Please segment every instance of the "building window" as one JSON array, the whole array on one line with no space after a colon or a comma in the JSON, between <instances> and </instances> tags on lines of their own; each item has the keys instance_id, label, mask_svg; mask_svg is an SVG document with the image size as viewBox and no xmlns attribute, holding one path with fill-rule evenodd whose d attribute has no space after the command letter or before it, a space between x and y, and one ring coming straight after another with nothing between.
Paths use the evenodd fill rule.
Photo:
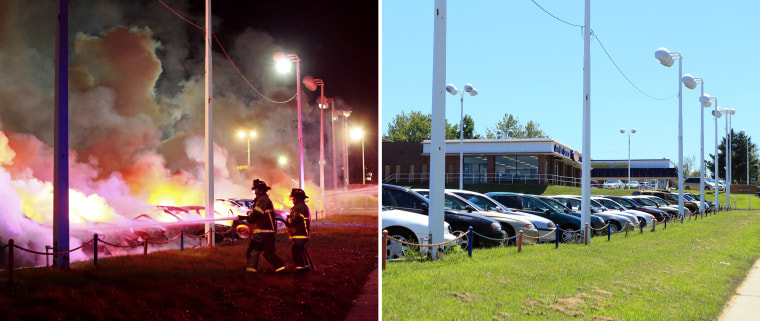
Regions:
<instances>
[{"instance_id":1,"label":"building window","mask_svg":"<svg viewBox=\"0 0 760 321\"><path fill-rule=\"evenodd\" d=\"M504 179L520 178L531 177L535 178L538 173L538 156L495 156L495 170L496 174Z\"/></svg>"},{"instance_id":2,"label":"building window","mask_svg":"<svg viewBox=\"0 0 760 321\"><path fill-rule=\"evenodd\" d=\"M463 181L470 184L475 183L482 183L486 182L487 175L488 171L487 167L488 163L487 157L483 156L464 156L463 159Z\"/></svg>"}]
</instances>

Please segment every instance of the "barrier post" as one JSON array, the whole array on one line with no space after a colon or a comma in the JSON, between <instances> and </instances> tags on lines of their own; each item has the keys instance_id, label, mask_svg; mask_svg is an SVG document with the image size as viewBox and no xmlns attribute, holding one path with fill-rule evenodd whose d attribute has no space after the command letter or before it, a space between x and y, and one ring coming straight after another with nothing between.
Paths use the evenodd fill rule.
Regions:
<instances>
[{"instance_id":1,"label":"barrier post","mask_svg":"<svg viewBox=\"0 0 760 321\"><path fill-rule=\"evenodd\" d=\"M49 256L49 251L53 249L53 247L49 245L47 245L45 246L46 254L46 267L50 267L49 264L49 260L50 254Z\"/></svg>"},{"instance_id":2,"label":"barrier post","mask_svg":"<svg viewBox=\"0 0 760 321\"><path fill-rule=\"evenodd\" d=\"M584 232L584 244L587 245L588 245L589 235L588 236L589 228L589 224L587 223L585 223Z\"/></svg>"},{"instance_id":3,"label":"barrier post","mask_svg":"<svg viewBox=\"0 0 760 321\"><path fill-rule=\"evenodd\" d=\"M382 266L382 270L385 270L386 266L387 256L387 243L388 231L383 229L382 233L383 237L382 238L382 251L381 255L383 255Z\"/></svg>"},{"instance_id":4,"label":"barrier post","mask_svg":"<svg viewBox=\"0 0 760 321\"><path fill-rule=\"evenodd\" d=\"M608 242L610 241L611 231L611 225L608 221L607 230Z\"/></svg>"},{"instance_id":5,"label":"barrier post","mask_svg":"<svg viewBox=\"0 0 760 321\"><path fill-rule=\"evenodd\" d=\"M231 225L230 231L231 241L231 245L233 245L234 247L235 241L235 230Z\"/></svg>"},{"instance_id":6,"label":"barrier post","mask_svg":"<svg viewBox=\"0 0 760 321\"><path fill-rule=\"evenodd\" d=\"M522 240L524 231L522 230L520 230L519 233L517 246L518 248L518 253L520 253L522 248Z\"/></svg>"},{"instance_id":7,"label":"barrier post","mask_svg":"<svg viewBox=\"0 0 760 321\"><path fill-rule=\"evenodd\" d=\"M653 224L651 232L655 232L656 228L657 220L656 218L654 219L653 220Z\"/></svg>"},{"instance_id":8,"label":"barrier post","mask_svg":"<svg viewBox=\"0 0 760 321\"><path fill-rule=\"evenodd\" d=\"M9 251L8 262L8 285L13 285L13 280L14 260L14 247L15 249L14 241L13 239L9 239L8 247Z\"/></svg>"},{"instance_id":9,"label":"barrier post","mask_svg":"<svg viewBox=\"0 0 760 321\"><path fill-rule=\"evenodd\" d=\"M183 251L184 249L184 228L181 229L180 238L180 250Z\"/></svg>"},{"instance_id":10,"label":"barrier post","mask_svg":"<svg viewBox=\"0 0 760 321\"><path fill-rule=\"evenodd\" d=\"M93 258L93 263L95 267L97 267L98 255L98 234L96 233L94 234L93 245L94 249Z\"/></svg>"},{"instance_id":11,"label":"barrier post","mask_svg":"<svg viewBox=\"0 0 760 321\"><path fill-rule=\"evenodd\" d=\"M560 228L557 226L555 226L555 235L556 233L555 240L555 249L558 249L560 237Z\"/></svg>"},{"instance_id":12,"label":"barrier post","mask_svg":"<svg viewBox=\"0 0 760 321\"><path fill-rule=\"evenodd\" d=\"M146 239L144 239L143 243L144 251L144 255L147 255L148 244L148 240Z\"/></svg>"},{"instance_id":13,"label":"barrier post","mask_svg":"<svg viewBox=\"0 0 760 321\"><path fill-rule=\"evenodd\" d=\"M207 242L207 246L208 248L212 248L212 238L214 238L215 237L213 229L213 227L210 227L207 233L208 233Z\"/></svg>"},{"instance_id":14,"label":"barrier post","mask_svg":"<svg viewBox=\"0 0 760 321\"><path fill-rule=\"evenodd\" d=\"M667 219L666 217L664 224L663 230L665 230L667 227Z\"/></svg>"},{"instance_id":15,"label":"barrier post","mask_svg":"<svg viewBox=\"0 0 760 321\"><path fill-rule=\"evenodd\" d=\"M473 230L472 226L469 226L468 242L467 247L468 245L468 254L471 259L472 256L472 251L473 243L474 239Z\"/></svg>"},{"instance_id":16,"label":"barrier post","mask_svg":"<svg viewBox=\"0 0 760 321\"><path fill-rule=\"evenodd\" d=\"M643 234L643 230L644 222L642 222L644 221L640 222L639 226L640 228L640 234ZM655 221L654 218L653 221Z\"/></svg>"},{"instance_id":17,"label":"barrier post","mask_svg":"<svg viewBox=\"0 0 760 321\"><path fill-rule=\"evenodd\" d=\"M626 222L625 229L625 237L629 236L628 235L628 226L629 226L628 222Z\"/></svg>"}]
</instances>

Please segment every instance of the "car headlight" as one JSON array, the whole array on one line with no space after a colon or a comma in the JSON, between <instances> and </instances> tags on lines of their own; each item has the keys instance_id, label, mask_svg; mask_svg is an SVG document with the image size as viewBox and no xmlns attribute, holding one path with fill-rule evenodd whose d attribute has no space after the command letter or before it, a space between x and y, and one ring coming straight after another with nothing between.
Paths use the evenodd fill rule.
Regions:
<instances>
[{"instance_id":1,"label":"car headlight","mask_svg":"<svg viewBox=\"0 0 760 321\"><path fill-rule=\"evenodd\" d=\"M497 223L495 222L491 224L491 228L496 231L501 230L501 226Z\"/></svg>"}]
</instances>

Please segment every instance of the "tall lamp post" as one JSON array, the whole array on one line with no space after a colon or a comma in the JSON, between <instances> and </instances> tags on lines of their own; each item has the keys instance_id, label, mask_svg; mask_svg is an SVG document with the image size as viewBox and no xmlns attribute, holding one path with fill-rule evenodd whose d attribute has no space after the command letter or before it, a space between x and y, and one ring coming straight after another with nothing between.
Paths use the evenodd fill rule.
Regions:
<instances>
[{"instance_id":1,"label":"tall lamp post","mask_svg":"<svg viewBox=\"0 0 760 321\"><path fill-rule=\"evenodd\" d=\"M351 110L344 110L343 113L344 119L343 117L344 123L343 121L344 129L344 143L343 147L344 153L343 152L344 164L344 190L347 190L347 186L349 185L348 154L347 143L348 134L347 127L347 121L351 114Z\"/></svg>"},{"instance_id":2,"label":"tall lamp post","mask_svg":"<svg viewBox=\"0 0 760 321\"><path fill-rule=\"evenodd\" d=\"M631 160L630 153L630 140L631 134L635 134L637 132L635 128L632 128L628 133L628 179L627 184L628 188L630 188L631 176L631 168L630 164ZM622 128L621 127L620 132L620 133L624 134L626 133L626 129Z\"/></svg>"},{"instance_id":3,"label":"tall lamp post","mask_svg":"<svg viewBox=\"0 0 760 321\"><path fill-rule=\"evenodd\" d=\"M699 99L700 103L701 128L700 137L700 216L704 216L704 213L706 201L704 191L705 168L704 167L704 114L702 108L710 107L710 101L709 96L705 96L704 91L704 81L702 78L694 77L690 74L686 74L682 76L682 81L686 87L693 90L699 83L701 90L701 94Z\"/></svg>"},{"instance_id":4,"label":"tall lamp post","mask_svg":"<svg viewBox=\"0 0 760 321\"><path fill-rule=\"evenodd\" d=\"M304 161L303 138L302 121L300 79L300 58L294 54L286 54L279 52L274 54L274 58L277 63L277 69L281 72L288 72L293 62L297 63L296 64L297 109L298 115L298 131L299 159L300 161L299 166L300 171L299 174L299 188L303 190L304 184Z\"/></svg>"},{"instance_id":5,"label":"tall lamp post","mask_svg":"<svg viewBox=\"0 0 760 321\"><path fill-rule=\"evenodd\" d=\"M730 119L732 115L734 115L736 110L732 108L723 108L720 110L722 114L726 115L726 134L727 136L726 141L726 145L725 149L726 153L725 157L726 159L726 184L725 191L726 197L725 199L726 209L730 211L730 200L731 168L731 136L730 138L732 132Z\"/></svg>"},{"instance_id":6,"label":"tall lamp post","mask_svg":"<svg viewBox=\"0 0 760 321\"><path fill-rule=\"evenodd\" d=\"M335 104L333 98L326 98L327 105L332 106L331 111L331 132L332 152L332 156L331 160L333 169L333 189L337 191L337 172L336 149L335 130L334 126L335 118Z\"/></svg>"},{"instance_id":7,"label":"tall lamp post","mask_svg":"<svg viewBox=\"0 0 760 321\"><path fill-rule=\"evenodd\" d=\"M718 120L722 115L721 108L718 107L718 102L717 97L709 97L710 101L715 101L715 107L712 111L712 115L714 116L715 120L715 134L714 165L715 187L715 211L719 211L720 207L719 192L720 187L719 178L719 172L718 145Z\"/></svg>"},{"instance_id":8,"label":"tall lamp post","mask_svg":"<svg viewBox=\"0 0 760 321\"><path fill-rule=\"evenodd\" d=\"M245 131L240 131L239 130L238 135L241 139L243 138L247 138L247 168L245 169L250 169L250 140L256 136L256 132L252 131L250 131L247 135Z\"/></svg>"},{"instance_id":9,"label":"tall lamp post","mask_svg":"<svg viewBox=\"0 0 760 321\"><path fill-rule=\"evenodd\" d=\"M749 152L750 147L749 142L749 137L745 136L746 135L746 131L744 129L740 129L740 134L745 137L746 142L747 140L746 147L746 165L747 163L746 170L746 184L749 185L750 183L750 178L749 169L750 165L749 160L749 156L750 150ZM749 207L747 208L751 209L751 194L749 198L748 196L749 202Z\"/></svg>"},{"instance_id":10,"label":"tall lamp post","mask_svg":"<svg viewBox=\"0 0 760 321\"><path fill-rule=\"evenodd\" d=\"M476 96L479 92L470 83L466 83L464 87L464 91L461 92L460 97L460 142L459 175L459 189L462 190L463 188L463 177L464 173L463 168L463 97L465 92L469 93L471 97L472 96ZM448 84L444 89L452 95L457 95L460 91L452 84Z\"/></svg>"},{"instance_id":11,"label":"tall lamp post","mask_svg":"<svg viewBox=\"0 0 760 321\"><path fill-rule=\"evenodd\" d=\"M324 216L324 167L324 110L327 106L324 94L324 89L325 85L323 79L314 79L308 76L303 81L308 90L315 91L318 85L321 89L320 97L317 100L317 104L320 111L320 157L319 161L320 173L320 189L321 195L320 208L320 212Z\"/></svg>"},{"instance_id":12,"label":"tall lamp post","mask_svg":"<svg viewBox=\"0 0 760 321\"><path fill-rule=\"evenodd\" d=\"M362 184L363 186L366 182L365 166L364 147L364 138L362 129L358 128L354 128L351 132L352 139L357 140L361 140L362 154Z\"/></svg>"},{"instance_id":13,"label":"tall lamp post","mask_svg":"<svg viewBox=\"0 0 760 321\"><path fill-rule=\"evenodd\" d=\"M670 52L668 49L660 47L655 52L655 58L659 60L661 64L667 67L671 67L676 59L679 61L678 79L678 89L679 87L678 95L679 99L678 124L678 156L679 160L678 173L678 188L679 192L678 201L678 209L682 224L684 217L683 211L684 207L684 198L683 185L684 181L683 174L683 132L682 109L682 57L680 53L676 52Z\"/></svg>"}]
</instances>

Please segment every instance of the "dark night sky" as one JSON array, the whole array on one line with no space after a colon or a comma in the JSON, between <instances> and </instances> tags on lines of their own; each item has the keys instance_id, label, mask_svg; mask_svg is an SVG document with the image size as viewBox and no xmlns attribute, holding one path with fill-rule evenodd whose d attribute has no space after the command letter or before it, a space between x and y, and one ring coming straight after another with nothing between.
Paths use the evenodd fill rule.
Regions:
<instances>
[{"instance_id":1,"label":"dark night sky","mask_svg":"<svg viewBox=\"0 0 760 321\"><path fill-rule=\"evenodd\" d=\"M274 38L275 43L301 57L301 76L309 75L325 80L325 96L330 97L341 97L353 110L348 123L365 128L365 163L377 173L378 93L378 3L374 1L305 1L291 0L269 1L244 1L218 0L212 2L215 31L224 44L227 34L236 35L246 28L259 29L268 33ZM357 143L349 152L351 164L361 163L361 151ZM361 170L359 166L349 166L352 182L360 180ZM192 8L203 12L205 2L199 2L200 8Z\"/></svg>"}]
</instances>

